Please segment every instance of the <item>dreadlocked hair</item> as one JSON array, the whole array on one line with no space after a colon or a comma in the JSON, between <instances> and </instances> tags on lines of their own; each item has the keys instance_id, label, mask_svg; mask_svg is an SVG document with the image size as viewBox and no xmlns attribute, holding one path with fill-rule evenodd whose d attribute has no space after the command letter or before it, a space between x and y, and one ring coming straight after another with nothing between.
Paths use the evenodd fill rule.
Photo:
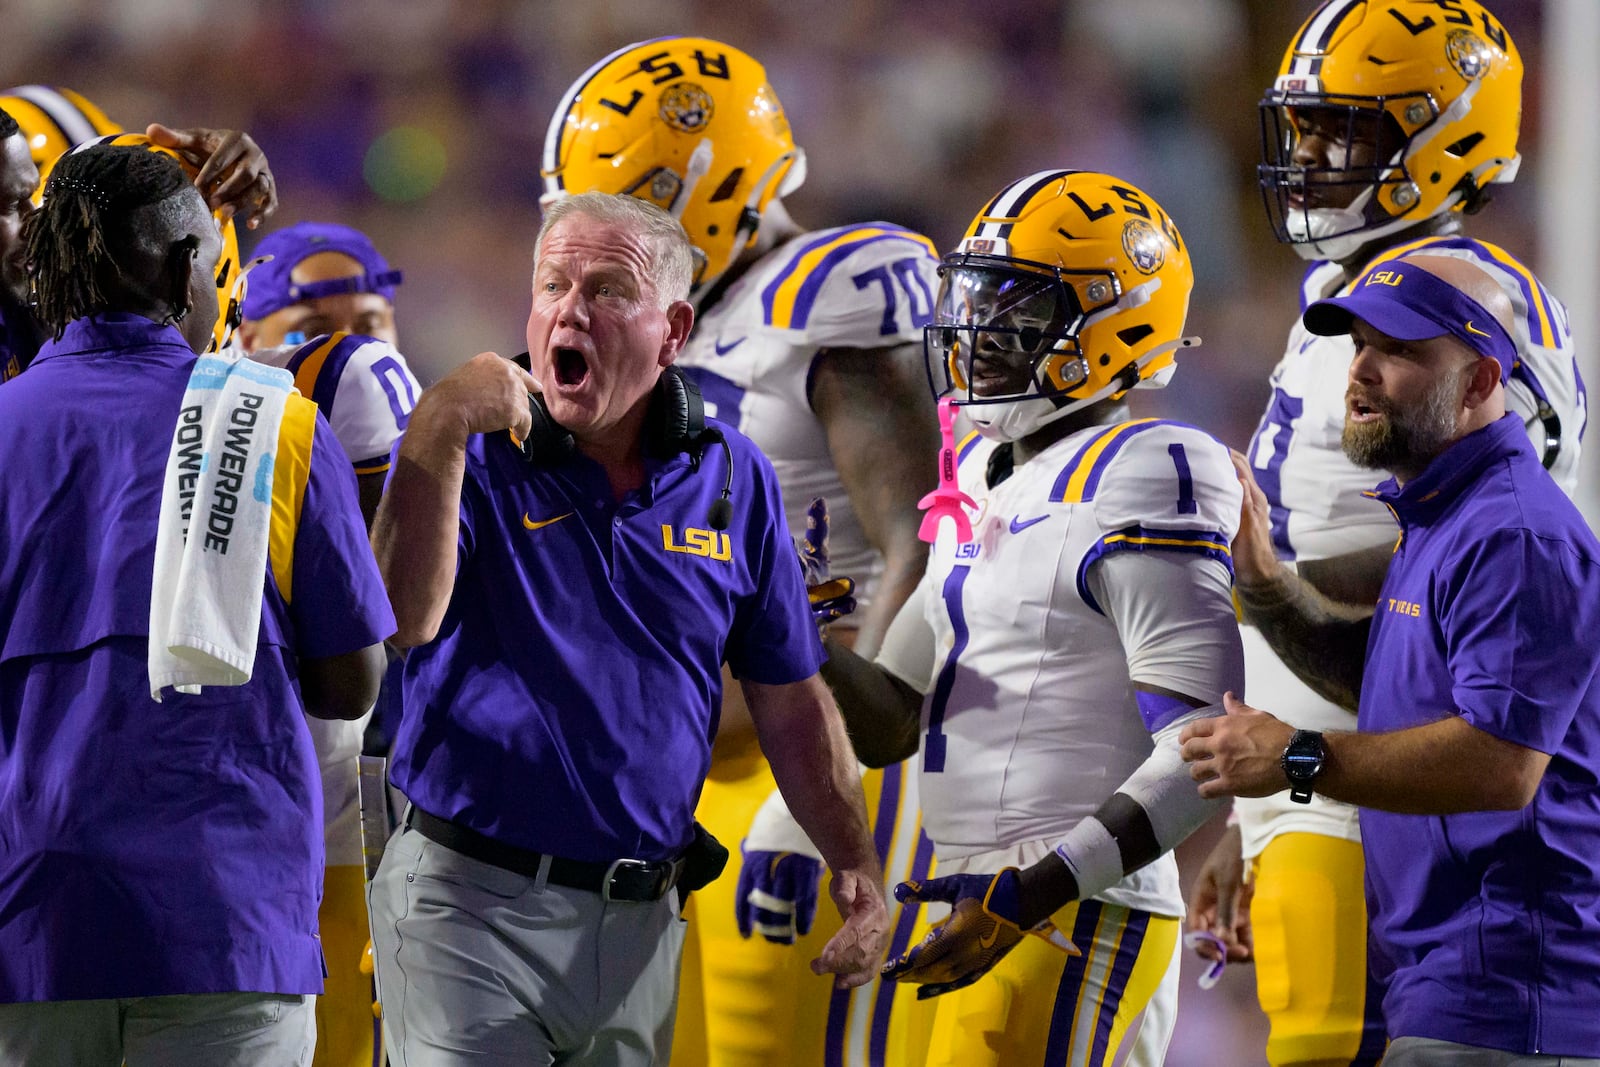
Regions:
<instances>
[{"instance_id":1,"label":"dreadlocked hair","mask_svg":"<svg viewBox=\"0 0 1600 1067\"><path fill-rule=\"evenodd\" d=\"M0 142L21 132L20 127L15 118L0 107Z\"/></svg>"},{"instance_id":2,"label":"dreadlocked hair","mask_svg":"<svg viewBox=\"0 0 1600 1067\"><path fill-rule=\"evenodd\" d=\"M27 218L21 234L33 279L36 318L59 339L69 322L107 308L105 281L123 274L114 251L129 235L130 211L163 201L187 186L188 178L176 159L143 146L94 146L64 155L52 169L41 208Z\"/></svg>"}]
</instances>

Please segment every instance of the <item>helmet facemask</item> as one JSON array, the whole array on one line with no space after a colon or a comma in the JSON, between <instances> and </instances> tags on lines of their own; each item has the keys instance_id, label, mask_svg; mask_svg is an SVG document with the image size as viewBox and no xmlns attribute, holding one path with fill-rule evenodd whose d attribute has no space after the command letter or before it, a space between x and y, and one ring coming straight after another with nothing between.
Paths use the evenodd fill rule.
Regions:
<instances>
[{"instance_id":1,"label":"helmet facemask","mask_svg":"<svg viewBox=\"0 0 1600 1067\"><path fill-rule=\"evenodd\" d=\"M1371 241L1424 220L1413 212L1420 202L1419 187L1407 168L1418 134L1407 137L1395 115L1403 115L1412 129L1429 127L1440 113L1430 94L1419 93L1388 97L1342 97L1274 90L1260 103L1263 161L1257 170L1269 221L1278 240L1293 245L1306 258L1345 259ZM1306 139L1315 139L1325 162L1310 165L1295 158Z\"/></svg>"},{"instance_id":2,"label":"helmet facemask","mask_svg":"<svg viewBox=\"0 0 1600 1067\"><path fill-rule=\"evenodd\" d=\"M1097 297L1096 305L1116 304L1121 290L1115 275L1096 271L1074 271L1000 257L957 253L944 261L933 323L925 328L925 358L931 386L936 396L951 396L985 436L1000 440L1018 440L1082 405L1071 393L1089 379L1089 369L1078 337L1085 321L1085 296Z\"/></svg>"}]
</instances>

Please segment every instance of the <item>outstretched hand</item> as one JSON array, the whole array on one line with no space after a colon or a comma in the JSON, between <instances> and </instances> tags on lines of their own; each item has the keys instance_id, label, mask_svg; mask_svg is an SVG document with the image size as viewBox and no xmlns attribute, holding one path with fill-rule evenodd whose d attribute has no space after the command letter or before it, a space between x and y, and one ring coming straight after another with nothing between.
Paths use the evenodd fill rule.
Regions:
<instances>
[{"instance_id":1,"label":"outstretched hand","mask_svg":"<svg viewBox=\"0 0 1600 1067\"><path fill-rule=\"evenodd\" d=\"M917 998L926 999L972 985L996 965L1029 933L1020 926L1021 882L1017 868L1006 868L995 875L964 874L941 877L924 882L903 882L894 889L898 901L942 902L952 905L951 916L934 925L922 942L883 967L884 979L922 985ZM1062 939L1050 938L1052 943L1075 955L1077 951Z\"/></svg>"},{"instance_id":2,"label":"outstretched hand","mask_svg":"<svg viewBox=\"0 0 1600 1067\"><path fill-rule=\"evenodd\" d=\"M844 925L827 943L810 965L814 974L835 974L835 989L847 989L864 985L874 977L884 956L888 935L888 916L882 888L878 881L854 870L834 871L829 891L844 920Z\"/></svg>"},{"instance_id":3,"label":"outstretched hand","mask_svg":"<svg viewBox=\"0 0 1600 1067\"><path fill-rule=\"evenodd\" d=\"M244 221L247 228L254 229L277 209L276 185L264 152L249 135L241 131L204 128L172 129L160 124L150 124L145 133L154 144L174 150L197 174L193 182L211 209Z\"/></svg>"},{"instance_id":4,"label":"outstretched hand","mask_svg":"<svg viewBox=\"0 0 1600 1067\"><path fill-rule=\"evenodd\" d=\"M1254 585L1270 579L1278 572L1280 566L1272 539L1270 502L1256 480L1246 457L1236 450L1230 450L1230 457L1243 492L1239 529L1230 547L1237 581L1245 585Z\"/></svg>"}]
</instances>

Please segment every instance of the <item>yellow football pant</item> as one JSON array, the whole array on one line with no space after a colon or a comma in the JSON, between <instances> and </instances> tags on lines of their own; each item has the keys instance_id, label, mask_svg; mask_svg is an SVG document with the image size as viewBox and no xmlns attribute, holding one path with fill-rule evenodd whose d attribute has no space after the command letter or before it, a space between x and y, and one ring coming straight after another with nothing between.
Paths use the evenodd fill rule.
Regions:
<instances>
[{"instance_id":1,"label":"yellow football pant","mask_svg":"<svg viewBox=\"0 0 1600 1067\"><path fill-rule=\"evenodd\" d=\"M1273 1067L1365 1067L1378 1063L1384 1050L1384 1027L1375 991L1369 1004L1366 949L1367 921L1364 900L1364 860L1360 843L1319 834L1289 833L1276 837L1252 863L1250 875L1255 887L1251 910L1259 1003L1271 1022L1266 1056Z\"/></svg>"},{"instance_id":2,"label":"yellow football pant","mask_svg":"<svg viewBox=\"0 0 1600 1067\"><path fill-rule=\"evenodd\" d=\"M317 1040L312 1067L373 1067L375 1036L372 978L360 972L361 958L369 936L363 866L330 866L325 869L324 892L318 916L321 942L328 971L323 994L315 1002Z\"/></svg>"},{"instance_id":3,"label":"yellow football pant","mask_svg":"<svg viewBox=\"0 0 1600 1067\"><path fill-rule=\"evenodd\" d=\"M830 977L813 975L808 966L843 923L823 881L813 929L792 945L773 944L756 935L747 940L738 935L734 906L740 860L739 847L759 807L776 787L768 765L753 749L716 762L702 792L696 818L731 851L730 864L718 880L691 895L671 1062L676 1067L884 1067L921 1062L932 1018L932 1002L917 1003L914 988L875 982L855 991L834 991ZM916 812L896 803L912 766L869 772L864 780L869 814L874 820L881 852L894 853L895 829L912 834L919 845L902 848L916 877L926 877L932 868L932 849L916 823ZM916 912L901 913L890 897L891 951L903 951L911 944Z\"/></svg>"},{"instance_id":4,"label":"yellow football pant","mask_svg":"<svg viewBox=\"0 0 1600 1067\"><path fill-rule=\"evenodd\" d=\"M1073 957L1037 937L1027 936L986 975L970 986L938 997L928 1067L1014 1067L1020 1065L1099 1067L1113 1063L1130 1027L1156 994L1173 962L1180 933L1180 920L1091 900L1068 905L1053 915L1054 924L1069 935L1081 954Z\"/></svg>"}]
</instances>

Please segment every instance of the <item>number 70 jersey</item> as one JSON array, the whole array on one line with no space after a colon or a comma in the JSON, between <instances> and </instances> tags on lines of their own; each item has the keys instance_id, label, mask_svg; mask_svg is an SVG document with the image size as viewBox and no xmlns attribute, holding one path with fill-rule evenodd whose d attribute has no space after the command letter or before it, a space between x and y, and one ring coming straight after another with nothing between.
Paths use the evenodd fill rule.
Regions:
<instances>
[{"instance_id":1,"label":"number 70 jersey","mask_svg":"<svg viewBox=\"0 0 1600 1067\"><path fill-rule=\"evenodd\" d=\"M924 823L941 861L1031 841L1056 840L1107 800L1152 751L1152 738L1139 712L1123 638L1094 595L1089 577L1096 563L1114 552L1161 552L1206 557L1231 574L1230 544L1237 528L1242 493L1225 448L1207 433L1181 423L1147 419L1081 430L1037 454L991 490L984 472L994 444L970 439L961 446L960 485L977 502L972 541L959 545L946 533L934 548L920 599L936 640L919 756ZM1107 899L1164 914L1182 914L1174 865L1168 859L1124 879Z\"/></svg>"},{"instance_id":2,"label":"number 70 jersey","mask_svg":"<svg viewBox=\"0 0 1600 1067\"><path fill-rule=\"evenodd\" d=\"M789 530L798 535L806 528L805 510L811 498L825 497L830 508L830 557L833 574L852 576L865 600L881 565L850 505L831 455L825 431L810 404L813 368L821 350L870 350L921 342L923 328L930 320L938 284L936 251L928 238L890 223L874 222L804 233L774 248L749 267L716 302L703 310L678 364L700 386L709 414L738 427L771 460L781 488Z\"/></svg>"}]
</instances>

